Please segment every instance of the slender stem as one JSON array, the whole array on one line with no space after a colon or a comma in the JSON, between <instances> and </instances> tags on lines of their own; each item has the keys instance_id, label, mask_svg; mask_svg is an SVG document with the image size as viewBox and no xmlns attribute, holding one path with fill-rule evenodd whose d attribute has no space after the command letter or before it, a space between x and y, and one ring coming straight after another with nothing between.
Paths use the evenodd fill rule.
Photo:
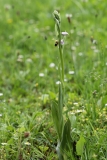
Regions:
<instances>
[{"instance_id":1,"label":"slender stem","mask_svg":"<svg viewBox=\"0 0 107 160\"><path fill-rule=\"evenodd\" d=\"M58 35L57 34L59 41L59 45L60 59L61 63L60 67L61 75L60 73L62 85L63 88L64 78L64 68L63 55L63 50L61 42L61 23L60 25L61 21L60 15L57 11L53 11L55 12L53 13L56 24L57 29L56 27L57 31L56 31Z\"/></svg>"},{"instance_id":2,"label":"slender stem","mask_svg":"<svg viewBox=\"0 0 107 160\"><path fill-rule=\"evenodd\" d=\"M63 54L63 49L61 43L61 28L59 23L56 19L57 24L56 22L58 31L59 44L59 48L60 58L61 65L60 67L61 73L61 79L62 85L63 87L64 79L64 67Z\"/></svg>"},{"instance_id":3,"label":"slender stem","mask_svg":"<svg viewBox=\"0 0 107 160\"><path fill-rule=\"evenodd\" d=\"M59 33L59 48L60 56L61 66L60 70L61 68L61 76L62 84L63 86L64 78L64 65L63 56L63 52L61 44L61 35Z\"/></svg>"}]
</instances>

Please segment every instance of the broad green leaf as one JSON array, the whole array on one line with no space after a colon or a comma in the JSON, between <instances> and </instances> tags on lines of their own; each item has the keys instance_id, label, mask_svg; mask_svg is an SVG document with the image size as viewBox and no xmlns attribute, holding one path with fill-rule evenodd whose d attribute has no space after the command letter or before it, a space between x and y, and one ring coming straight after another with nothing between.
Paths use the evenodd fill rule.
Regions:
<instances>
[{"instance_id":1,"label":"broad green leaf","mask_svg":"<svg viewBox=\"0 0 107 160\"><path fill-rule=\"evenodd\" d=\"M49 93L50 99L55 99L56 98L56 94L55 93L50 91Z\"/></svg>"},{"instance_id":2,"label":"broad green leaf","mask_svg":"<svg viewBox=\"0 0 107 160\"><path fill-rule=\"evenodd\" d=\"M52 106L51 110L52 108L52 115L54 124L59 138L61 140L62 133L63 127L63 118L61 113L60 115L59 108L59 107L57 103L53 102Z\"/></svg>"},{"instance_id":3,"label":"broad green leaf","mask_svg":"<svg viewBox=\"0 0 107 160\"><path fill-rule=\"evenodd\" d=\"M78 155L82 156L83 152L83 149L85 141L84 137L81 135L79 140L76 145L76 147L77 155Z\"/></svg>"},{"instance_id":4,"label":"broad green leaf","mask_svg":"<svg viewBox=\"0 0 107 160\"><path fill-rule=\"evenodd\" d=\"M68 119L64 126L63 134L61 144L61 150L64 150L68 148L69 146L70 148L71 142L71 137L70 133L71 129L71 124L69 119Z\"/></svg>"},{"instance_id":5,"label":"broad green leaf","mask_svg":"<svg viewBox=\"0 0 107 160\"><path fill-rule=\"evenodd\" d=\"M53 121L56 128L56 130L58 133L59 136L58 127L59 129L58 122L59 118L58 117L58 107L57 103L53 102L52 107L51 108Z\"/></svg>"},{"instance_id":6,"label":"broad green leaf","mask_svg":"<svg viewBox=\"0 0 107 160\"><path fill-rule=\"evenodd\" d=\"M59 84L59 97L58 102L60 115L62 116L63 104L63 91L62 86L63 85Z\"/></svg>"},{"instance_id":7,"label":"broad green leaf","mask_svg":"<svg viewBox=\"0 0 107 160\"><path fill-rule=\"evenodd\" d=\"M14 127L10 125L8 127L7 125L7 130L12 131L14 130Z\"/></svg>"},{"instance_id":8,"label":"broad green leaf","mask_svg":"<svg viewBox=\"0 0 107 160\"><path fill-rule=\"evenodd\" d=\"M8 145L13 145L14 141L12 138L7 141Z\"/></svg>"}]
</instances>

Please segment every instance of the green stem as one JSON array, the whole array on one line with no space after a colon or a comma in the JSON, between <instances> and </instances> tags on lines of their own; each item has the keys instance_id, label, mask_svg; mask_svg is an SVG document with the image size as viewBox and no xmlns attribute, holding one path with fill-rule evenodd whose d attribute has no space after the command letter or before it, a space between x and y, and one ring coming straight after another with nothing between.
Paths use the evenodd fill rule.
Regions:
<instances>
[{"instance_id":1,"label":"green stem","mask_svg":"<svg viewBox=\"0 0 107 160\"><path fill-rule=\"evenodd\" d=\"M63 52L61 44L61 32L59 35L59 48L60 56L61 66L60 71L61 69L61 78L62 84L63 86L64 78L64 65L63 56Z\"/></svg>"},{"instance_id":2,"label":"green stem","mask_svg":"<svg viewBox=\"0 0 107 160\"><path fill-rule=\"evenodd\" d=\"M63 54L63 49L61 43L61 28L59 22L56 20L57 27L58 31L59 45L60 61L61 63L60 67L61 75L61 79L62 85L63 87L64 79L64 67Z\"/></svg>"}]
</instances>

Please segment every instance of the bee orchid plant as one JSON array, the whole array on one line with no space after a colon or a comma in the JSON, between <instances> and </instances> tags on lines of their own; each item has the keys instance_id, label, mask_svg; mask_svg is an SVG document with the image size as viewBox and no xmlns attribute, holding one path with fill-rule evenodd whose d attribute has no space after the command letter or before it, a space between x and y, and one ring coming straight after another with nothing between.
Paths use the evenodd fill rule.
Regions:
<instances>
[{"instance_id":1,"label":"bee orchid plant","mask_svg":"<svg viewBox=\"0 0 107 160\"><path fill-rule=\"evenodd\" d=\"M55 22L55 30L57 38L58 43L55 45L58 46L59 50L60 63L59 68L60 75L59 92L58 103L54 102L53 101L52 108L52 114L53 120L57 133L58 137L58 141L56 149L58 156L59 160L64 160L66 156L66 154L65 153L69 151L71 152L72 151L71 140L72 142L70 131L71 133L71 123L68 117L65 123L64 120L63 114L64 98L64 66L63 51L64 39L63 41L62 36L65 36L69 34L66 32L61 32L61 18L59 13L55 10L53 13L53 15ZM74 160L74 158L71 159Z\"/></svg>"}]
</instances>

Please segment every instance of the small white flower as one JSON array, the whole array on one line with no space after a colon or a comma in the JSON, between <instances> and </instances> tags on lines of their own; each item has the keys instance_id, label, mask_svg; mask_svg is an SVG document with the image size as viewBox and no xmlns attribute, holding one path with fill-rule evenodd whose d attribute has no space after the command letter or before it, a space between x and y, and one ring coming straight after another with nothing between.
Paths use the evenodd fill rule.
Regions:
<instances>
[{"instance_id":1,"label":"small white flower","mask_svg":"<svg viewBox=\"0 0 107 160\"><path fill-rule=\"evenodd\" d=\"M80 45L79 42L76 42L75 45L78 46Z\"/></svg>"},{"instance_id":2,"label":"small white flower","mask_svg":"<svg viewBox=\"0 0 107 160\"><path fill-rule=\"evenodd\" d=\"M81 52L78 53L79 56L83 56L83 53Z\"/></svg>"},{"instance_id":3,"label":"small white flower","mask_svg":"<svg viewBox=\"0 0 107 160\"><path fill-rule=\"evenodd\" d=\"M69 71L69 74L73 75L75 72L73 71Z\"/></svg>"},{"instance_id":4,"label":"small white flower","mask_svg":"<svg viewBox=\"0 0 107 160\"><path fill-rule=\"evenodd\" d=\"M68 113L71 115L75 115L76 114L72 111Z\"/></svg>"},{"instance_id":5,"label":"small white flower","mask_svg":"<svg viewBox=\"0 0 107 160\"><path fill-rule=\"evenodd\" d=\"M72 14L66 14L67 19L68 17L71 18L72 16Z\"/></svg>"},{"instance_id":6,"label":"small white flower","mask_svg":"<svg viewBox=\"0 0 107 160\"><path fill-rule=\"evenodd\" d=\"M17 59L18 62L22 62L23 60L23 55L19 55Z\"/></svg>"},{"instance_id":7,"label":"small white flower","mask_svg":"<svg viewBox=\"0 0 107 160\"><path fill-rule=\"evenodd\" d=\"M84 112L84 110L76 110L75 113L79 113Z\"/></svg>"},{"instance_id":8,"label":"small white flower","mask_svg":"<svg viewBox=\"0 0 107 160\"><path fill-rule=\"evenodd\" d=\"M0 117L2 117L2 114L0 114Z\"/></svg>"},{"instance_id":9,"label":"small white flower","mask_svg":"<svg viewBox=\"0 0 107 160\"><path fill-rule=\"evenodd\" d=\"M100 51L97 49L95 49L94 52L97 53Z\"/></svg>"},{"instance_id":10,"label":"small white flower","mask_svg":"<svg viewBox=\"0 0 107 160\"><path fill-rule=\"evenodd\" d=\"M67 79L64 79L64 82L67 82Z\"/></svg>"},{"instance_id":11,"label":"small white flower","mask_svg":"<svg viewBox=\"0 0 107 160\"><path fill-rule=\"evenodd\" d=\"M4 146L8 144L6 143L1 143L1 145L3 145Z\"/></svg>"},{"instance_id":12,"label":"small white flower","mask_svg":"<svg viewBox=\"0 0 107 160\"><path fill-rule=\"evenodd\" d=\"M62 83L59 81L56 82L57 85Z\"/></svg>"},{"instance_id":13,"label":"small white flower","mask_svg":"<svg viewBox=\"0 0 107 160\"><path fill-rule=\"evenodd\" d=\"M69 33L65 32L60 33L64 36L69 35L67 34Z\"/></svg>"},{"instance_id":14,"label":"small white flower","mask_svg":"<svg viewBox=\"0 0 107 160\"><path fill-rule=\"evenodd\" d=\"M3 96L3 93L0 93L0 96Z\"/></svg>"},{"instance_id":15,"label":"small white flower","mask_svg":"<svg viewBox=\"0 0 107 160\"><path fill-rule=\"evenodd\" d=\"M44 73L39 73L40 78L41 77L44 77Z\"/></svg>"},{"instance_id":16,"label":"small white flower","mask_svg":"<svg viewBox=\"0 0 107 160\"><path fill-rule=\"evenodd\" d=\"M76 102L72 103L75 105L78 105L78 103Z\"/></svg>"},{"instance_id":17,"label":"small white flower","mask_svg":"<svg viewBox=\"0 0 107 160\"><path fill-rule=\"evenodd\" d=\"M24 144L29 146L30 145L32 144L28 142L25 142Z\"/></svg>"},{"instance_id":18,"label":"small white flower","mask_svg":"<svg viewBox=\"0 0 107 160\"><path fill-rule=\"evenodd\" d=\"M23 59L23 55L19 55L18 57L19 59Z\"/></svg>"},{"instance_id":19,"label":"small white flower","mask_svg":"<svg viewBox=\"0 0 107 160\"><path fill-rule=\"evenodd\" d=\"M32 61L33 60L29 58L25 60L27 61L25 62L27 62L31 63Z\"/></svg>"},{"instance_id":20,"label":"small white flower","mask_svg":"<svg viewBox=\"0 0 107 160\"><path fill-rule=\"evenodd\" d=\"M73 46L71 48L73 51L77 49L75 48L77 47Z\"/></svg>"},{"instance_id":21,"label":"small white flower","mask_svg":"<svg viewBox=\"0 0 107 160\"><path fill-rule=\"evenodd\" d=\"M55 64L54 63L50 63L49 67L51 68L55 67Z\"/></svg>"}]
</instances>

